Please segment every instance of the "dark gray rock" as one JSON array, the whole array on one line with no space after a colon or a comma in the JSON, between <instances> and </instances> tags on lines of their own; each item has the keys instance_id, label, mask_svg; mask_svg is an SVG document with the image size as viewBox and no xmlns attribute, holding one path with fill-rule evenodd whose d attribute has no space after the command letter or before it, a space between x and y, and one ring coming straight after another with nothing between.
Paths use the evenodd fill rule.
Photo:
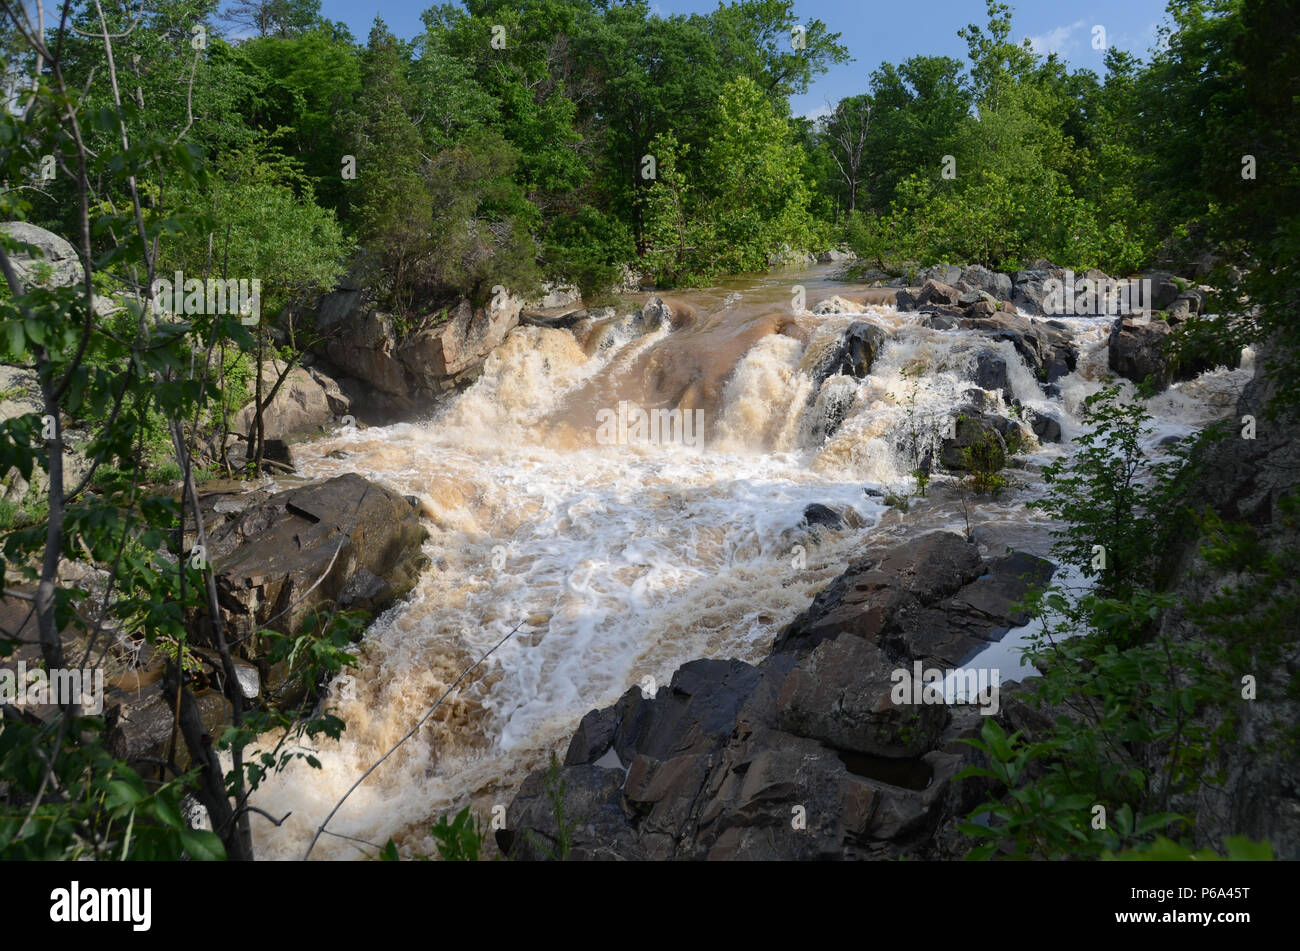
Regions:
<instances>
[{"instance_id":1,"label":"dark gray rock","mask_svg":"<svg viewBox=\"0 0 1300 951\"><path fill-rule=\"evenodd\" d=\"M1111 370L1120 376L1138 383L1150 380L1159 391L1167 388L1173 377L1166 350L1171 327L1159 319L1143 323L1132 317L1119 317L1114 323L1108 341L1108 359Z\"/></svg>"},{"instance_id":2,"label":"dark gray rock","mask_svg":"<svg viewBox=\"0 0 1300 951\"><path fill-rule=\"evenodd\" d=\"M1064 325L1052 326L1050 322L1004 313L998 313L992 316L968 317L958 322L961 329L976 331L995 340L1005 340L1011 343L1026 365L1041 382L1053 382L1073 371L1077 365L1078 351Z\"/></svg>"},{"instance_id":3,"label":"dark gray rock","mask_svg":"<svg viewBox=\"0 0 1300 951\"><path fill-rule=\"evenodd\" d=\"M1008 374L1008 369L1005 359L995 351L981 350L975 354L973 380L982 390L1000 392L1007 405L1014 398Z\"/></svg>"},{"instance_id":4,"label":"dark gray rock","mask_svg":"<svg viewBox=\"0 0 1300 951\"><path fill-rule=\"evenodd\" d=\"M859 637L845 637L824 641L802 656L786 678L778 704L777 724L785 731L820 741L833 748L892 758L916 758L931 750L950 720L947 706L939 704L895 703L892 698L900 666L875 645ZM912 671L902 670L910 681Z\"/></svg>"},{"instance_id":5,"label":"dark gray rock","mask_svg":"<svg viewBox=\"0 0 1300 951\"><path fill-rule=\"evenodd\" d=\"M888 339L888 334L883 328L866 321L856 321L848 327L834 346L830 348L813 374L814 394L827 378L836 374L843 374L858 379L867 376L878 352Z\"/></svg>"},{"instance_id":6,"label":"dark gray rock","mask_svg":"<svg viewBox=\"0 0 1300 951\"><path fill-rule=\"evenodd\" d=\"M1062 430L1060 421L1056 416L1026 407L1021 411L1023 416L1036 437L1041 443L1059 443L1062 438Z\"/></svg>"},{"instance_id":7,"label":"dark gray rock","mask_svg":"<svg viewBox=\"0 0 1300 951\"><path fill-rule=\"evenodd\" d=\"M963 765L987 766L956 739L977 734L980 724L973 708L893 696L899 668L910 675L912 659L948 664L1021 622L1012 605L1032 582L1051 575L1051 563L1020 553L982 563L974 544L952 533L931 533L851 565L781 637L776 651L756 667L736 660L693 661L678 669L670 685L650 697L633 687L610 708L585 715L558 776L545 769L528 776L507 812L507 828L496 833L499 848L516 859L550 858L560 837L554 802L563 781L562 808L572 844L568 857L582 859L853 859L932 855L952 838L946 831L990 790L962 787L954 778ZM598 768L592 763L610 743L628 770Z\"/></svg>"},{"instance_id":8,"label":"dark gray rock","mask_svg":"<svg viewBox=\"0 0 1300 951\"><path fill-rule=\"evenodd\" d=\"M947 469L954 471L966 471L968 467L965 450L971 450L975 464L995 470L1004 468L1007 456L1007 447L1003 433L1004 425L996 416L971 412L960 415L955 426L955 435L942 439L939 460Z\"/></svg>"},{"instance_id":9,"label":"dark gray rock","mask_svg":"<svg viewBox=\"0 0 1300 951\"><path fill-rule=\"evenodd\" d=\"M819 503L812 503L805 508L803 515L803 524L810 526L821 525L834 530L842 528L845 524L842 515L834 510Z\"/></svg>"}]
</instances>

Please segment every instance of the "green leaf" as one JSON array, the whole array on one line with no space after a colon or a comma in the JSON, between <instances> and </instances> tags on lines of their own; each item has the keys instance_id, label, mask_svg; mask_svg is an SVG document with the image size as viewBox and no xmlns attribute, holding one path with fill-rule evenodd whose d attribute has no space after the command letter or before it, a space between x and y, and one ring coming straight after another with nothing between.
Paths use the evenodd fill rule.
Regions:
<instances>
[{"instance_id":1,"label":"green leaf","mask_svg":"<svg viewBox=\"0 0 1300 951\"><path fill-rule=\"evenodd\" d=\"M180 833L181 844L190 857L198 861L224 861L226 857L224 846L218 836L213 831L187 828L181 828Z\"/></svg>"}]
</instances>

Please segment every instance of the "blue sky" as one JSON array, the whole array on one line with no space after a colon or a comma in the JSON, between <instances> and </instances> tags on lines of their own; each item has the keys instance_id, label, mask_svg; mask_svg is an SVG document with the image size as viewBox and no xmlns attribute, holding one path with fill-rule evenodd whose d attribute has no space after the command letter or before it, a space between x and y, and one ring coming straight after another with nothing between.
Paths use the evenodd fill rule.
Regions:
<instances>
[{"instance_id":1,"label":"blue sky","mask_svg":"<svg viewBox=\"0 0 1300 951\"><path fill-rule=\"evenodd\" d=\"M916 54L952 56L965 62L966 47L955 31L970 22L985 24L985 0L913 0L909 2L865 0L796 0L796 12L804 19L821 18L833 32L839 32L855 61L835 68L816 80L809 93L792 99L793 112L800 115L827 112L827 103L865 90L869 73L883 62L900 62ZM1108 43L1144 57L1155 41L1155 27L1165 21L1165 0L1098 0L1083 2L1040 1L1012 3L1014 36L1031 38L1041 52L1056 51L1075 68L1089 68L1102 73L1102 53L1091 48L1092 27L1104 26ZM434 0L380 0L374 5L348 0L323 0L322 11L326 17L346 23L358 39L364 42L376 10L395 33L408 39L421 31L420 13L434 4ZM652 0L653 11L663 14L706 12L717 7L717 0Z\"/></svg>"}]
</instances>

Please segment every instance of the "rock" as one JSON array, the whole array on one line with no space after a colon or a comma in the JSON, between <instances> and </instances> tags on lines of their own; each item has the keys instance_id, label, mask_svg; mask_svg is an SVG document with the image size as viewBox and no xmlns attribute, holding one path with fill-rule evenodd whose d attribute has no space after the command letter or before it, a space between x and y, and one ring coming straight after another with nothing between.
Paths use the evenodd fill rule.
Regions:
<instances>
[{"instance_id":1,"label":"rock","mask_svg":"<svg viewBox=\"0 0 1300 951\"><path fill-rule=\"evenodd\" d=\"M283 472L290 473L294 472L296 468L289 443L282 439L266 439L263 448L263 462L271 465Z\"/></svg>"},{"instance_id":2,"label":"rock","mask_svg":"<svg viewBox=\"0 0 1300 951\"><path fill-rule=\"evenodd\" d=\"M642 333L651 333L672 322L673 313L670 307L658 296L650 298L644 306L633 314L632 324L636 331Z\"/></svg>"},{"instance_id":3,"label":"rock","mask_svg":"<svg viewBox=\"0 0 1300 951\"><path fill-rule=\"evenodd\" d=\"M836 295L820 301L811 309L811 313L820 316L862 312L862 306L840 296Z\"/></svg>"},{"instance_id":4,"label":"rock","mask_svg":"<svg viewBox=\"0 0 1300 951\"><path fill-rule=\"evenodd\" d=\"M1166 353L1168 339L1171 329L1167 323L1157 320L1144 322L1132 317L1118 317L1112 327L1108 342L1108 359L1111 370L1124 378L1140 383L1150 379L1158 391L1167 388L1173 377Z\"/></svg>"},{"instance_id":5,"label":"rock","mask_svg":"<svg viewBox=\"0 0 1300 951\"><path fill-rule=\"evenodd\" d=\"M43 403L38 377L34 371L13 367L0 366L0 425L16 417L43 413ZM16 467L0 468L0 499L20 506L31 496L45 496L49 487L48 473L35 463L29 480ZM65 491L70 491L78 485L90 469L90 461L81 449L91 436L85 429L68 428L65 418L64 438L63 479ZM40 425L37 421L36 433L40 433Z\"/></svg>"},{"instance_id":6,"label":"rock","mask_svg":"<svg viewBox=\"0 0 1300 951\"><path fill-rule=\"evenodd\" d=\"M1162 311L1166 310L1184 291L1186 284L1171 273L1159 271L1142 272L1140 279L1151 280L1151 293L1150 300L1152 309Z\"/></svg>"},{"instance_id":7,"label":"rock","mask_svg":"<svg viewBox=\"0 0 1300 951\"><path fill-rule=\"evenodd\" d=\"M973 463L983 469L998 470L1006 466L1007 448L996 417L977 413L959 415L955 428L956 435L942 440L939 459L945 467L953 471L966 471L970 466L967 461L965 450L969 449Z\"/></svg>"},{"instance_id":8,"label":"rock","mask_svg":"<svg viewBox=\"0 0 1300 951\"><path fill-rule=\"evenodd\" d=\"M1065 272L1046 261L1037 261L1034 267L1018 271L1013 277L1013 290L1011 296L1012 303L1033 314L1040 315L1044 313L1044 301L1047 296L1046 282L1050 280L1063 281Z\"/></svg>"},{"instance_id":9,"label":"rock","mask_svg":"<svg viewBox=\"0 0 1300 951\"><path fill-rule=\"evenodd\" d=\"M48 270L45 276L45 286L64 286L78 283L83 280L84 272L79 256L70 242L52 232L23 221L0 222L0 229L13 239L31 246L32 251L20 251L10 254L10 259L18 276L27 284L33 283L42 271Z\"/></svg>"},{"instance_id":10,"label":"rock","mask_svg":"<svg viewBox=\"0 0 1300 951\"><path fill-rule=\"evenodd\" d=\"M107 691L105 701L107 719L112 725L106 738L106 744L111 755L137 764L138 768L156 769L156 765L140 762L144 760L167 761L172 738L174 710L157 687L141 691ZM218 689L203 689L194 691L194 698L203 724L209 735L216 740L231 721L233 707ZM174 753L176 765L182 770L189 769L190 757L186 742L178 736Z\"/></svg>"},{"instance_id":11,"label":"rock","mask_svg":"<svg viewBox=\"0 0 1300 951\"><path fill-rule=\"evenodd\" d=\"M1197 288L1183 292L1166 308L1166 318L1171 327L1177 327L1191 318L1200 315L1203 311L1207 295L1206 291Z\"/></svg>"},{"instance_id":12,"label":"rock","mask_svg":"<svg viewBox=\"0 0 1300 951\"><path fill-rule=\"evenodd\" d=\"M960 293L956 288L929 278L922 286L917 299L917 305L923 305L931 303L957 306L960 298Z\"/></svg>"},{"instance_id":13,"label":"rock","mask_svg":"<svg viewBox=\"0 0 1300 951\"><path fill-rule=\"evenodd\" d=\"M1056 416L1026 407L1022 409L1023 416L1037 439L1042 443L1059 443L1062 439L1062 429L1060 421Z\"/></svg>"},{"instance_id":14,"label":"rock","mask_svg":"<svg viewBox=\"0 0 1300 951\"><path fill-rule=\"evenodd\" d=\"M770 268L776 268L790 266L802 266L816 263L816 257L807 251L793 248L783 243L780 248L768 256L767 263Z\"/></svg>"},{"instance_id":15,"label":"rock","mask_svg":"<svg viewBox=\"0 0 1300 951\"><path fill-rule=\"evenodd\" d=\"M899 288L895 296L895 306L898 311L903 312L915 311L917 307L916 301L906 288Z\"/></svg>"},{"instance_id":16,"label":"rock","mask_svg":"<svg viewBox=\"0 0 1300 951\"><path fill-rule=\"evenodd\" d=\"M926 603L952 595L963 585L978 577L980 566L978 551L960 536L952 533L937 532L928 534L890 551L889 555L878 563L869 559L856 563L813 599L812 605L792 622L775 641L773 650L777 652L796 649L808 649L825 639L849 633L878 642L886 635L891 620L904 605Z\"/></svg>"},{"instance_id":17,"label":"rock","mask_svg":"<svg viewBox=\"0 0 1300 951\"><path fill-rule=\"evenodd\" d=\"M988 766L956 739L977 734L981 716L972 705L949 706L918 693L895 700L894 687L915 678L914 658L941 664L1024 622L1013 607L1031 584L1051 576L1051 563L1020 553L983 562L974 545L951 533L936 532L898 545L878 559L861 558L832 583L778 640L774 653L755 666L736 660L691 661L652 697L633 687L612 706L583 716L558 776L542 769L527 777L507 811L507 827L497 833L498 847L513 858L548 858L560 836L552 797L563 783L562 810L572 828L570 858L713 860L746 859L853 859L935 855L938 831L963 818L991 789L954 784L954 776L965 765ZM612 766L611 747L627 771Z\"/></svg>"},{"instance_id":18,"label":"rock","mask_svg":"<svg viewBox=\"0 0 1300 951\"><path fill-rule=\"evenodd\" d=\"M833 748L886 757L919 757L932 748L949 720L948 708L942 704L896 703L891 699L899 666L878 647L861 638L847 637L824 641L802 656L785 680L778 704L777 723L783 729L798 736L816 739ZM903 670L910 681L912 671Z\"/></svg>"},{"instance_id":19,"label":"rock","mask_svg":"<svg viewBox=\"0 0 1300 951\"><path fill-rule=\"evenodd\" d=\"M292 368L272 401L262 413L266 439L278 439L314 432L349 413L352 407L352 398L344 392L339 383L319 366ZM232 419L232 430L246 437L250 435L255 417L255 406L250 402ZM285 370L284 361L272 360L263 364L263 389L268 394Z\"/></svg>"},{"instance_id":20,"label":"rock","mask_svg":"<svg viewBox=\"0 0 1300 951\"><path fill-rule=\"evenodd\" d=\"M520 319L521 324L536 326L549 329L556 329L571 330L582 320L596 316L583 309L569 311L559 316L544 315L533 312L521 312Z\"/></svg>"},{"instance_id":21,"label":"rock","mask_svg":"<svg viewBox=\"0 0 1300 951\"><path fill-rule=\"evenodd\" d=\"M997 312L997 308L994 303L988 300L982 299L971 303L967 316L990 316Z\"/></svg>"},{"instance_id":22,"label":"rock","mask_svg":"<svg viewBox=\"0 0 1300 951\"><path fill-rule=\"evenodd\" d=\"M991 316L969 317L959 320L960 329L978 331L995 340L1005 340L1011 343L1026 365L1041 382L1053 382L1073 371L1077 365L1078 352L1065 325L1016 315L998 313Z\"/></svg>"},{"instance_id":23,"label":"rock","mask_svg":"<svg viewBox=\"0 0 1300 951\"><path fill-rule=\"evenodd\" d=\"M1010 300L1013 290L1013 282L1009 275L993 271L977 265L967 268L961 272L960 280L991 295L998 300Z\"/></svg>"},{"instance_id":24,"label":"rock","mask_svg":"<svg viewBox=\"0 0 1300 951\"><path fill-rule=\"evenodd\" d=\"M810 526L822 525L833 530L838 530L844 527L844 519L837 511L819 503L812 503L805 508L803 515L803 524Z\"/></svg>"},{"instance_id":25,"label":"rock","mask_svg":"<svg viewBox=\"0 0 1300 951\"><path fill-rule=\"evenodd\" d=\"M918 323L922 326L936 330L952 330L958 328L962 314L958 311L945 313L932 307L924 311Z\"/></svg>"},{"instance_id":26,"label":"rock","mask_svg":"<svg viewBox=\"0 0 1300 951\"><path fill-rule=\"evenodd\" d=\"M581 303L581 295L577 287L573 285L554 285L547 283L542 286L543 296L538 300L533 302L533 306L542 309L556 309Z\"/></svg>"},{"instance_id":27,"label":"rock","mask_svg":"<svg viewBox=\"0 0 1300 951\"><path fill-rule=\"evenodd\" d=\"M324 296L316 307L316 325L323 338L313 349L329 358L337 367L371 387L369 402L384 410L408 410L428 405L437 395L471 380L480 369L484 359L518 323L522 300L508 296L500 305L475 308L463 299L452 307L421 315L408 332L399 334L395 318L368 305L364 291L340 290Z\"/></svg>"},{"instance_id":28,"label":"rock","mask_svg":"<svg viewBox=\"0 0 1300 951\"><path fill-rule=\"evenodd\" d=\"M829 264L850 262L856 260L857 255L850 251L835 249L832 249L820 252L817 256L817 262L821 264Z\"/></svg>"},{"instance_id":29,"label":"rock","mask_svg":"<svg viewBox=\"0 0 1300 951\"><path fill-rule=\"evenodd\" d=\"M988 350L980 350L975 354L973 380L982 390L999 392L1009 406L1014 396L1009 378L1007 365L1005 359L994 351Z\"/></svg>"},{"instance_id":30,"label":"rock","mask_svg":"<svg viewBox=\"0 0 1300 951\"><path fill-rule=\"evenodd\" d=\"M916 269L913 279L917 285L922 285L929 280L933 280L941 284L954 285L961 279L962 269L951 265L935 265L917 270Z\"/></svg>"},{"instance_id":31,"label":"rock","mask_svg":"<svg viewBox=\"0 0 1300 951\"><path fill-rule=\"evenodd\" d=\"M814 386L812 392L816 393L827 378L836 374L843 374L859 380L867 376L878 352L888 339L887 331L875 324L867 321L858 321L848 326L835 345L828 349L813 374Z\"/></svg>"},{"instance_id":32,"label":"rock","mask_svg":"<svg viewBox=\"0 0 1300 951\"><path fill-rule=\"evenodd\" d=\"M572 860L623 859L643 859L648 857L638 843L622 793L624 777L621 771L603 769L590 764L564 768L564 791L560 802L567 823L576 820L576 826L568 830L571 842L569 852L564 858ZM502 852L514 860L533 861L559 858L558 845L560 834L555 804L547 793L547 773L539 770L526 778L507 811L505 829L497 830L496 841Z\"/></svg>"},{"instance_id":33,"label":"rock","mask_svg":"<svg viewBox=\"0 0 1300 951\"><path fill-rule=\"evenodd\" d=\"M373 613L412 589L426 560L420 549L426 534L412 505L403 497L354 473L286 491L224 516L209 534L208 557L214 568L227 639L242 640L241 655L259 662L262 640L253 636L260 628L298 634L308 616L323 608L334 606ZM210 627L205 617L199 629L206 635Z\"/></svg>"}]
</instances>

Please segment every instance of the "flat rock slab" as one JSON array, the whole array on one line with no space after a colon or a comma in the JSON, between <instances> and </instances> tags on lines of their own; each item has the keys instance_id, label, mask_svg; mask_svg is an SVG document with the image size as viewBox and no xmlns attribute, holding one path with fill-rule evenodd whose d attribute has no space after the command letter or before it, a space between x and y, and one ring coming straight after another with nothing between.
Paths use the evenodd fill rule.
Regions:
<instances>
[{"instance_id":1,"label":"flat rock slab","mask_svg":"<svg viewBox=\"0 0 1300 951\"><path fill-rule=\"evenodd\" d=\"M211 533L208 552L216 571L220 605L229 638L238 638L264 627L290 634L300 631L307 616L323 608L359 609L373 613L412 588L426 560L420 550L426 534L409 499L352 473L323 482L281 492L231 515Z\"/></svg>"}]
</instances>

